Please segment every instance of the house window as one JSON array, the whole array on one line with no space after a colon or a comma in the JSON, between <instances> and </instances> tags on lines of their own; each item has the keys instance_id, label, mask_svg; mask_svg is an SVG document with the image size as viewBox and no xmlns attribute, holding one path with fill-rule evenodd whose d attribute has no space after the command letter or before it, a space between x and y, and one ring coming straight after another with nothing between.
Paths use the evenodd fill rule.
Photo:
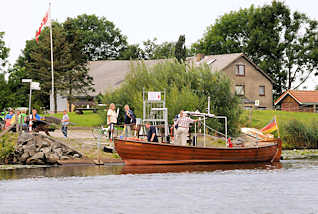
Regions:
<instances>
[{"instance_id":1,"label":"house window","mask_svg":"<svg viewBox=\"0 0 318 214\"><path fill-rule=\"evenodd\" d=\"M235 94L241 96L245 95L245 89L244 85L236 85L235 88Z\"/></svg>"},{"instance_id":2,"label":"house window","mask_svg":"<svg viewBox=\"0 0 318 214\"><path fill-rule=\"evenodd\" d=\"M265 86L259 86L259 96L265 96Z\"/></svg>"},{"instance_id":3,"label":"house window","mask_svg":"<svg viewBox=\"0 0 318 214\"><path fill-rule=\"evenodd\" d=\"M245 65L241 64L237 64L239 65L236 65L236 69L235 72L237 76L245 76Z\"/></svg>"}]
</instances>

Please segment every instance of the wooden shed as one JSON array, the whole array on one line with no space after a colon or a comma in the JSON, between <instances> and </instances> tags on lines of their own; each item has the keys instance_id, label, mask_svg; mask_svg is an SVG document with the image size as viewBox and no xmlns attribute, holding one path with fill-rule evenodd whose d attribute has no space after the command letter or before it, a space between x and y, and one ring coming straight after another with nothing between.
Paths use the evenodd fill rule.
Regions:
<instances>
[{"instance_id":1,"label":"wooden shed","mask_svg":"<svg viewBox=\"0 0 318 214\"><path fill-rule=\"evenodd\" d=\"M283 111L305 112L318 112L318 91L300 90L288 90L283 93L274 103L276 109L279 109Z\"/></svg>"}]
</instances>

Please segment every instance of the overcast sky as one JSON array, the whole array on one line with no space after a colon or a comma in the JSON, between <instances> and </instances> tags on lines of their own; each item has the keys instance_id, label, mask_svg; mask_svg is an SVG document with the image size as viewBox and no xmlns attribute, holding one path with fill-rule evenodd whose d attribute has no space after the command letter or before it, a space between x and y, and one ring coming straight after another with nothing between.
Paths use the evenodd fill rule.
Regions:
<instances>
[{"instance_id":1,"label":"overcast sky","mask_svg":"<svg viewBox=\"0 0 318 214\"><path fill-rule=\"evenodd\" d=\"M2 0L0 10L0 31L5 31L5 38L6 46L10 48L10 55L9 60L12 65L21 52L25 45L25 41L34 38L36 30L39 26L43 17L48 9L49 2L52 2L52 18L62 23L68 17L75 17L84 13L89 14L95 14L98 16L103 16L114 23L128 39L129 44L135 44L156 37L159 42L168 41L176 41L181 33L186 35L186 44L189 45L201 38L207 27L215 22L215 19L230 11L248 7L252 4L259 6L267 3L271 3L271 0L223 0L219 1L207 0L197 1L193 0L110 0L28 0ZM310 17L318 20L318 0L285 0L285 2L293 11L297 10L306 14ZM307 84L311 89L314 85L318 85L318 79L312 78Z\"/></svg>"}]
</instances>

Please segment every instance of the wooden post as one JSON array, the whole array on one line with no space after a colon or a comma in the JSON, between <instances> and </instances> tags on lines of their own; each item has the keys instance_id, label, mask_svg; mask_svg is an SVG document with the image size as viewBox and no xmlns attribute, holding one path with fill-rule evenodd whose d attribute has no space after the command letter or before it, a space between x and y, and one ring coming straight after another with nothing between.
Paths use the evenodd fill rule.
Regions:
<instances>
[{"instance_id":1,"label":"wooden post","mask_svg":"<svg viewBox=\"0 0 318 214\"><path fill-rule=\"evenodd\" d=\"M20 115L16 115L15 117L16 131L18 134L18 138L20 135L20 128L19 117L21 114L20 112Z\"/></svg>"},{"instance_id":2,"label":"wooden post","mask_svg":"<svg viewBox=\"0 0 318 214\"><path fill-rule=\"evenodd\" d=\"M102 160L101 162L100 156L100 152L101 148L100 150L101 141L100 143L101 138L100 140L101 136L99 134L98 136L97 140L98 138L97 147L97 160L94 160L94 163L97 165L103 165L104 164Z\"/></svg>"},{"instance_id":3,"label":"wooden post","mask_svg":"<svg viewBox=\"0 0 318 214\"><path fill-rule=\"evenodd\" d=\"M277 127L278 134L278 138L280 138L280 134L279 127L276 115L275 114L275 119Z\"/></svg>"}]
</instances>

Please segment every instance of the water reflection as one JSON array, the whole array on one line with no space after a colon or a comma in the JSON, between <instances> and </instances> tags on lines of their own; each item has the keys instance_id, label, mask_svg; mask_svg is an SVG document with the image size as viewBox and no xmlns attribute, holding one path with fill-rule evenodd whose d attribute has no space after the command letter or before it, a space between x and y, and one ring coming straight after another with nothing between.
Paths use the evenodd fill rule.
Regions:
<instances>
[{"instance_id":1,"label":"water reflection","mask_svg":"<svg viewBox=\"0 0 318 214\"><path fill-rule=\"evenodd\" d=\"M269 163L245 163L241 164L217 164L195 165L164 165L142 166L124 166L121 171L121 174L138 174L161 173L169 173L192 172L210 172L219 170L223 171L230 170L234 170L257 169L262 170L260 169L266 170L279 169L283 166L282 165L281 163L268 164Z\"/></svg>"},{"instance_id":2,"label":"water reflection","mask_svg":"<svg viewBox=\"0 0 318 214\"><path fill-rule=\"evenodd\" d=\"M165 165L143 166L135 166L113 165L105 165L101 166L89 165L74 165L54 167L44 168L22 169L0 170L0 180L17 179L30 178L53 177L81 177L94 176L107 175L130 174L138 174L161 173L169 173L192 172L210 172L220 170L245 170L249 169L267 170L278 169L282 167L281 163L276 163L272 165L264 163L259 163L253 164L248 163L244 164L219 164L197 165Z\"/></svg>"}]
</instances>

